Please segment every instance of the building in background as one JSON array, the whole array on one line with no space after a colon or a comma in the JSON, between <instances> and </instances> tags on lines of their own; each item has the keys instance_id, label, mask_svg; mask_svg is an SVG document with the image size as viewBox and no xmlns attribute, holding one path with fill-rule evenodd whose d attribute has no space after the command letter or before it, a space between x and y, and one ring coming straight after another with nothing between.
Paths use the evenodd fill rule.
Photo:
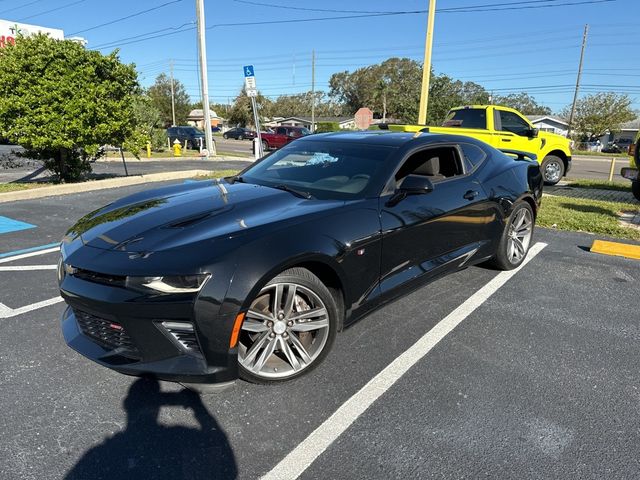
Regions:
<instances>
[{"instance_id":1,"label":"building in background","mask_svg":"<svg viewBox=\"0 0 640 480\"><path fill-rule=\"evenodd\" d=\"M39 33L48 34L52 39L63 40L64 38L64 34L63 30L44 27L33 25L14 22L0 19L0 48L4 48L5 46L15 44L16 38L23 36L27 36Z\"/></svg>"}]
</instances>

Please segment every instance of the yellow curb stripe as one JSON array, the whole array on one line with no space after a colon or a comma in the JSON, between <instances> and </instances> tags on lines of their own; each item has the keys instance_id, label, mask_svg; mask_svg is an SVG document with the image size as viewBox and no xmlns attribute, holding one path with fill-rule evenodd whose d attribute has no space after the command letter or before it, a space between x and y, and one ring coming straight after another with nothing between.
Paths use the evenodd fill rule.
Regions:
<instances>
[{"instance_id":1,"label":"yellow curb stripe","mask_svg":"<svg viewBox=\"0 0 640 480\"><path fill-rule=\"evenodd\" d=\"M595 240L592 245L591 252L607 255L618 256L634 259L640 259L640 245L632 245L614 242L599 240Z\"/></svg>"}]
</instances>

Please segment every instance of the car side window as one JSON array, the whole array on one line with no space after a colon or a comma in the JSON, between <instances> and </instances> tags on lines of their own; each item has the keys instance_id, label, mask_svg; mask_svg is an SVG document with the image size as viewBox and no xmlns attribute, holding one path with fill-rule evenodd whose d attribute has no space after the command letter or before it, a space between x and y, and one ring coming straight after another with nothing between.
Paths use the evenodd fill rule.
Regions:
<instances>
[{"instance_id":1,"label":"car side window","mask_svg":"<svg viewBox=\"0 0 640 480\"><path fill-rule=\"evenodd\" d=\"M527 122L518 115L512 112L500 110L499 113L501 124L501 131L508 131L514 133L518 135L525 136L530 129L531 128Z\"/></svg>"},{"instance_id":2,"label":"car side window","mask_svg":"<svg viewBox=\"0 0 640 480\"><path fill-rule=\"evenodd\" d=\"M462 152L467 172L470 172L476 169L484 160L487 156L483 149L475 145L466 143L461 143L459 146Z\"/></svg>"},{"instance_id":3,"label":"car side window","mask_svg":"<svg viewBox=\"0 0 640 480\"><path fill-rule=\"evenodd\" d=\"M457 150L454 146L444 146L427 148L414 153L405 161L396 174L395 179L397 183L409 175L419 175L428 176L433 183L464 174L464 169Z\"/></svg>"},{"instance_id":4,"label":"car side window","mask_svg":"<svg viewBox=\"0 0 640 480\"><path fill-rule=\"evenodd\" d=\"M286 129L282 127L278 127L276 130L276 133L282 135L286 135L287 133Z\"/></svg>"}]
</instances>

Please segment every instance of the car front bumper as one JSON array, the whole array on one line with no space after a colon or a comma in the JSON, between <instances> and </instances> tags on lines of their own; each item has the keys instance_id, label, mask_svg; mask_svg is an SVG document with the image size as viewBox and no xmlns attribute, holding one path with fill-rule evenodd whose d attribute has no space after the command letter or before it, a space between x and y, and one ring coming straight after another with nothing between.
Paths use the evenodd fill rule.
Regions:
<instances>
[{"instance_id":1,"label":"car front bumper","mask_svg":"<svg viewBox=\"0 0 640 480\"><path fill-rule=\"evenodd\" d=\"M572 157L568 155L566 163L566 167L564 175L566 176L570 171L572 166Z\"/></svg>"},{"instance_id":2,"label":"car front bumper","mask_svg":"<svg viewBox=\"0 0 640 480\"><path fill-rule=\"evenodd\" d=\"M135 292L122 288L99 284L67 276L61 286L61 295L69 306L62 315L61 324L65 341L70 347L86 357L103 366L124 374L138 376L151 376L163 380L191 384L210 384L227 383L236 380L238 375L236 349L229 348L229 340L234 320L233 316L219 316L209 302L188 296L169 298L162 297L146 298ZM191 331L174 327L180 326L193 326Z\"/></svg>"}]
</instances>

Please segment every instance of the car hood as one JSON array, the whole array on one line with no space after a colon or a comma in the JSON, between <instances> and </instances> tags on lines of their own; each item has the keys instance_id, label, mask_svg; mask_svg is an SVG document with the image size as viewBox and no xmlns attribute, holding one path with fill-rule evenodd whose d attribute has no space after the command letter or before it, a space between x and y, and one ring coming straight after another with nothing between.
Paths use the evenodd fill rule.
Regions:
<instances>
[{"instance_id":1,"label":"car hood","mask_svg":"<svg viewBox=\"0 0 640 480\"><path fill-rule=\"evenodd\" d=\"M549 132L539 131L538 137L544 139L547 143L556 144L563 144L567 146L570 144L570 140L564 136Z\"/></svg>"},{"instance_id":2,"label":"car hood","mask_svg":"<svg viewBox=\"0 0 640 480\"><path fill-rule=\"evenodd\" d=\"M303 216L324 211L344 203L340 201L310 200L299 198L288 192L259 185L210 181L201 181L150 191L124 198L82 218L67 233L62 242L70 243L79 238L84 245L105 250L135 253L159 252L178 248L201 241L213 241L231 238L253 232L260 227L278 228L282 223L293 222Z\"/></svg>"}]
</instances>

